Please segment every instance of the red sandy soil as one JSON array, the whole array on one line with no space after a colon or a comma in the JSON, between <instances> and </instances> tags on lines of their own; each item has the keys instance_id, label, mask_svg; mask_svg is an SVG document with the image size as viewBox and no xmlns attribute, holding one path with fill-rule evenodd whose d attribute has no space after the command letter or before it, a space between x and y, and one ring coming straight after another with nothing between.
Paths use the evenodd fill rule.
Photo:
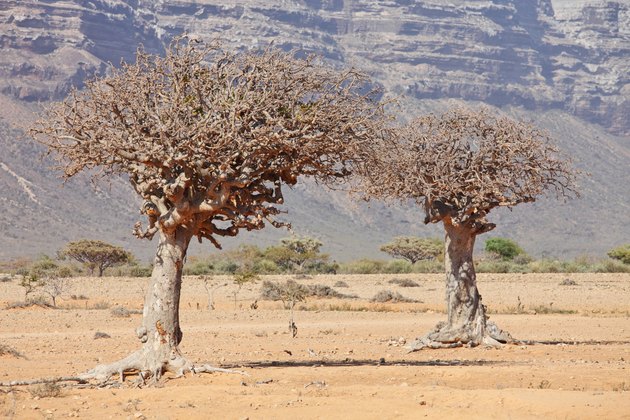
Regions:
<instances>
[{"instance_id":1,"label":"red sandy soil","mask_svg":"<svg viewBox=\"0 0 630 420\"><path fill-rule=\"evenodd\" d=\"M60 397L38 397L41 385L0 388L0 418L124 418L177 419L200 418L255 419L313 418L374 419L395 418L630 419L630 274L480 274L479 287L492 319L518 339L545 343L530 345L507 345L497 350L482 347L405 352L404 343L430 330L444 315L443 275L408 274L398 275L315 276L298 282L331 285L344 280L350 287L334 289L342 293L359 295L359 299L309 299L294 313L299 335L293 339L288 330L289 315L280 302L258 301L258 310L249 307L259 297L261 282L239 292L235 309L230 277L211 277L209 284L230 284L215 291L216 310L207 309L208 297L202 278L186 277L183 288L181 317L184 337L181 349L191 360L244 370L248 376L219 373L164 379L155 387L138 387L133 376L119 387L83 389L70 384L62 387ZM22 353L26 358L0 354L0 381L78 374L98 364L121 359L140 345L133 330L141 323L141 314L117 318L111 311L118 306L140 310L148 279L122 278L77 278L69 294L84 295L88 300L60 299L59 308L0 309L0 343ZM0 308L25 298L17 280L0 283ZM419 301L415 303L371 303L370 298L386 288ZM406 289L387 282L393 278L413 280L421 286ZM573 286L559 285L567 277L578 283ZM94 339L96 331L109 334L110 338ZM269 280L283 281L290 277L264 277Z\"/></svg>"}]
</instances>

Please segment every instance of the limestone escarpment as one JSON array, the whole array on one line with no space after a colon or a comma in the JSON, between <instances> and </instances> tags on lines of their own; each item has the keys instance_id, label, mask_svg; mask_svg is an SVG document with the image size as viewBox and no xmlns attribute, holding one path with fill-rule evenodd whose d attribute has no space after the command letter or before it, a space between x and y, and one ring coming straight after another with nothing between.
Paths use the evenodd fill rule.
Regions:
<instances>
[{"instance_id":1,"label":"limestone escarpment","mask_svg":"<svg viewBox=\"0 0 630 420\"><path fill-rule=\"evenodd\" d=\"M530 252L557 255L606 250L628 237L630 222L627 180L630 126L630 75L630 4L625 0L236 0L227 3L217 0L6 0L0 3L0 117L9 127L24 119L12 107L34 108L37 102L62 99L72 85L80 87L84 78L107 71L106 61L132 60L136 49L141 43L149 51L161 51L173 36L186 32L208 39L216 37L239 48L273 45L323 54L335 65L353 65L369 72L389 92L401 96L406 113L431 110L447 99L485 102L549 128L565 150L594 176L583 181L583 200L564 205L549 201L492 216L499 226L495 234L516 238ZM0 125L0 159L10 170L0 169L0 214L23 215L18 227L0 216L0 227L14 242L4 250L30 249L36 238L26 231L44 217L57 221L35 252L42 252L49 243L61 243L83 229L106 240L127 241L135 248L143 247L126 236L136 208L132 197L119 193L116 199L86 200L92 193L82 186L55 193L59 181L46 179L50 173L33 167L35 152L10 147L18 134ZM327 244L337 243L332 253L354 252L353 256L378 255L378 244L397 234L438 234L420 225L413 209L393 210L375 206L368 212L351 206L347 197L299 186L286 198L291 204L289 218L305 234L317 235ZM98 212L115 215L117 210L130 218L111 222L115 229L96 222ZM28 187L41 203L51 200L61 208L52 212L30 198ZM601 226L603 207L616 209L607 217L608 226ZM268 230L264 235L284 236L286 232Z\"/></svg>"}]
</instances>

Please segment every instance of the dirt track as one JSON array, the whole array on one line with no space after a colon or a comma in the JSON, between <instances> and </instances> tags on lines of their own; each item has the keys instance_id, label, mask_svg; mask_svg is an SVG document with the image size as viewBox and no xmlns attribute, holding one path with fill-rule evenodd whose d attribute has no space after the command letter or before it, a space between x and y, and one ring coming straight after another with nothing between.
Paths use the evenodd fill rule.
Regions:
<instances>
[{"instance_id":1,"label":"dirt track","mask_svg":"<svg viewBox=\"0 0 630 420\"><path fill-rule=\"evenodd\" d=\"M214 374L163 381L157 388L136 389L130 381L119 389L64 389L61 397L34 399L27 386L0 395L0 417L17 418L67 417L116 418L343 418L473 418L630 418L630 274L551 274L479 275L479 287L493 320L520 339L554 344L508 345L501 349L469 348L425 351L407 354L402 343L429 330L444 317L442 275L320 276L300 282L331 285L343 279L350 287L336 290L359 295L357 300L309 299L295 315L300 334L294 339L288 333L288 314L278 302L260 302L257 311L248 306L259 295L259 284L238 294L238 308L234 310L231 285L216 291L217 310L207 311L207 293L198 278L186 278L182 296L183 352L194 360L242 369L250 375ZM111 362L126 355L140 344L133 333L142 315L121 318L112 316L111 309L117 305L139 310L147 279L76 279L71 294L88 296L89 300L60 300L65 309L0 309L0 344L10 345L28 359L0 355L0 381L80 373L99 363ZM390 289L422 302L401 304L374 304L368 300L382 289ZM16 281L0 284L0 307L24 297ZM403 288L387 282L393 278L416 280L421 287ZM566 277L576 281L575 287L558 285ZM109 334L112 338L94 339L96 331ZM89 310L103 301L111 308ZM218 284L230 279L216 277L213 282Z\"/></svg>"}]
</instances>

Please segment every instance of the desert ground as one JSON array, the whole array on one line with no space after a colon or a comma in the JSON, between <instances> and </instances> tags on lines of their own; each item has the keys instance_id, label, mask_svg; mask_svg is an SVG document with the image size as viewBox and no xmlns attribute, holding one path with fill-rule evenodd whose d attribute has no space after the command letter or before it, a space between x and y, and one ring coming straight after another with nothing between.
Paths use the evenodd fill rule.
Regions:
<instances>
[{"instance_id":1,"label":"desert ground","mask_svg":"<svg viewBox=\"0 0 630 420\"><path fill-rule=\"evenodd\" d=\"M0 418L83 418L179 419L198 418L259 419L310 418L333 419L437 418L562 419L630 419L630 274L546 274L479 274L477 282L492 319L524 343L496 348L461 348L407 352L403 344L426 332L445 317L443 276L434 274L313 276L296 281L332 286L341 280L349 286L335 289L341 293L358 295L358 299L310 298L296 307L295 318L299 333L294 339L288 329L289 313L280 302L259 300L261 281L239 291L235 305L231 278L216 276L207 280L207 285L229 284L214 291L215 310L210 310L203 277L185 277L182 294L181 321L184 334L181 350L192 360L244 371L246 375L227 373L202 374L183 378L164 377L156 386L143 387L133 375L117 387L83 388L68 383L58 396L48 396L40 386L0 387ZM25 356L0 355L0 381L78 374L98 364L118 360L141 345L133 332L141 321L140 309L149 278L73 278L71 292L58 301L59 309L39 307L5 309L8 303L25 299L17 280L0 283L0 342ZM386 288L418 301L411 303L378 303L369 301L378 292ZM420 287L402 287L388 282L394 278L415 280ZM284 281L290 276L264 276L265 280ZM566 279L574 280L575 285L560 285ZM120 306L131 312L120 317ZM250 306L258 298L257 310Z\"/></svg>"}]
</instances>

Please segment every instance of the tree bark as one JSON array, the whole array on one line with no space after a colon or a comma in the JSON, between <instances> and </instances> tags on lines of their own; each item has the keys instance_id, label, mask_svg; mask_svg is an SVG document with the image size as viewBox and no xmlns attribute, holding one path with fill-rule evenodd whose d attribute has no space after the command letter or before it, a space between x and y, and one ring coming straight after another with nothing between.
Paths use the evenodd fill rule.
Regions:
<instances>
[{"instance_id":1,"label":"tree bark","mask_svg":"<svg viewBox=\"0 0 630 420\"><path fill-rule=\"evenodd\" d=\"M474 339L478 334L477 328L485 326L485 311L476 284L476 275L473 260L473 251L476 235L466 226L454 226L450 222L444 224L446 233L445 238L446 297L448 319L447 317L446 329L451 332L452 337L443 337L449 341L454 342L460 341L468 342Z\"/></svg>"},{"instance_id":2,"label":"tree bark","mask_svg":"<svg viewBox=\"0 0 630 420\"><path fill-rule=\"evenodd\" d=\"M487 321L486 307L481 302L481 296L478 291L476 283L476 276L473 259L473 252L476 235L474 228L465 224L454 225L450 220L444 220L445 236L445 260L446 284L447 321L439 323L433 331L412 343L408 348L413 351L428 348L459 347L465 345L473 347L482 344L496 346L513 340L509 334L501 330L493 323Z\"/></svg>"},{"instance_id":3,"label":"tree bark","mask_svg":"<svg viewBox=\"0 0 630 420\"><path fill-rule=\"evenodd\" d=\"M142 348L121 361L108 365L101 365L86 373L90 378L104 380L117 373L123 377L125 371L133 370L149 374L144 376L154 376L157 380L164 372L172 372L179 375L192 368L191 364L182 356L178 348L182 338L182 333L179 321L179 307L183 268L184 261L189 243L192 236L184 227L178 227L176 231L170 233L160 232L160 239L157 250L150 285L145 298L142 325L136 329L136 333L143 344Z\"/></svg>"}]
</instances>

